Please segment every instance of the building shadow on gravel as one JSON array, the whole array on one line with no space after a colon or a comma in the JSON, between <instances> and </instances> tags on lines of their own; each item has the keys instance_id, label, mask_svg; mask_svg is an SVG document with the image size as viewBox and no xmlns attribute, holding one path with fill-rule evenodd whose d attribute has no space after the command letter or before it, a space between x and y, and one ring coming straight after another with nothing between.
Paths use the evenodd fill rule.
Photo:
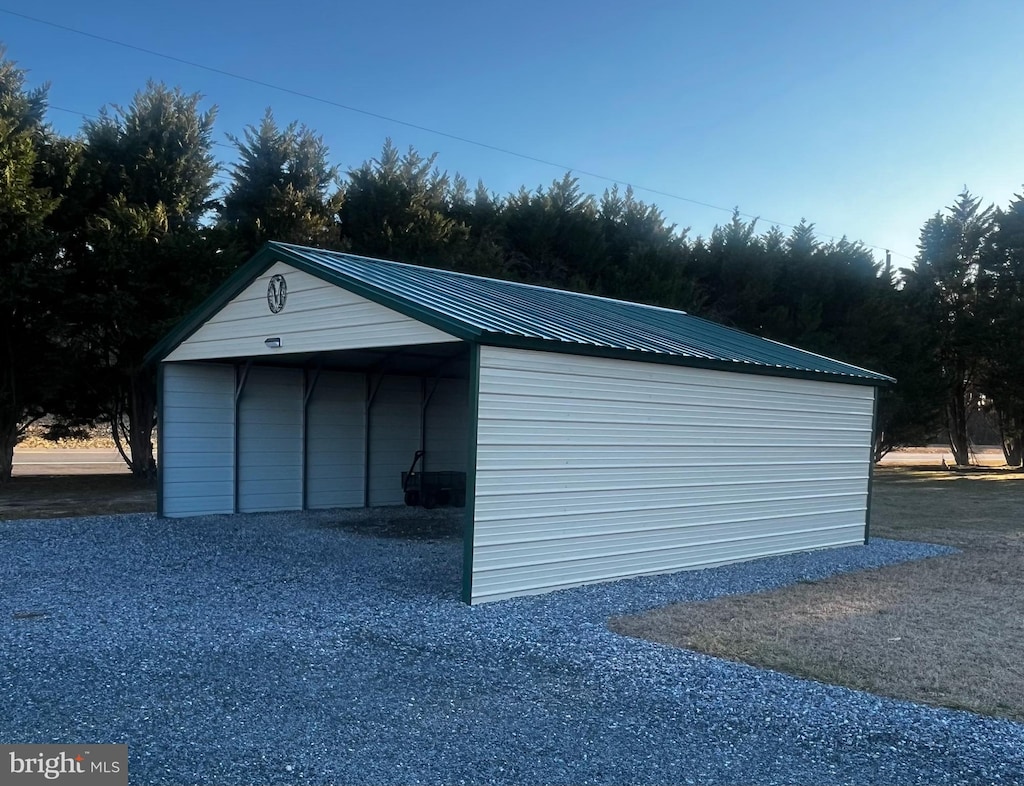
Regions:
<instances>
[{"instance_id":1,"label":"building shadow on gravel","mask_svg":"<svg viewBox=\"0 0 1024 786\"><path fill-rule=\"evenodd\" d=\"M332 511L328 517L315 523L318 528L339 529L363 536L418 541L441 541L462 539L465 517L464 508L446 507L429 510L419 507L396 506L397 507L366 508Z\"/></svg>"}]
</instances>

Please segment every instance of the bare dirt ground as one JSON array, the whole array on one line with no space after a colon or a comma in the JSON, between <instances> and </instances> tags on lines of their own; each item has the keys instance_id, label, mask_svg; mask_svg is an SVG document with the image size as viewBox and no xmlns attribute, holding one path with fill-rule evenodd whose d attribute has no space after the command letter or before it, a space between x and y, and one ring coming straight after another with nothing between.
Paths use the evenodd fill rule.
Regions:
<instances>
[{"instance_id":1,"label":"bare dirt ground","mask_svg":"<svg viewBox=\"0 0 1024 786\"><path fill-rule=\"evenodd\" d=\"M114 514L118 513L151 512L156 511L156 486L154 482L139 481L133 478L110 437L98 431L86 438L51 441L43 437L45 429L37 423L15 449L12 481L0 487L0 521L18 519Z\"/></svg>"},{"instance_id":2,"label":"bare dirt ground","mask_svg":"<svg viewBox=\"0 0 1024 786\"><path fill-rule=\"evenodd\" d=\"M706 603L672 605L640 615L611 620L613 631L884 695L1024 720L1024 575L1024 472L989 470L955 472L883 466L877 469L871 531L876 536L948 544L962 550L959 554L800 584L764 594L717 599Z\"/></svg>"},{"instance_id":3,"label":"bare dirt ground","mask_svg":"<svg viewBox=\"0 0 1024 786\"><path fill-rule=\"evenodd\" d=\"M0 486L0 521L33 518L48 518L140 512L156 512L156 486L154 482L138 481L129 474L93 474L64 475L15 476L9 483Z\"/></svg>"}]
</instances>

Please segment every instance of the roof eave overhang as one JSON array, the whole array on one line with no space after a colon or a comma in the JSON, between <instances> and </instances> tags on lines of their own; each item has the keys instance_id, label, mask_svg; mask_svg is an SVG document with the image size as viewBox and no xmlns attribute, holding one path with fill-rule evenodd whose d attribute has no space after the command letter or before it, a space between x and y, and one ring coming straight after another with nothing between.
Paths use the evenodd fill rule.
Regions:
<instances>
[{"instance_id":1,"label":"roof eave overhang","mask_svg":"<svg viewBox=\"0 0 1024 786\"><path fill-rule=\"evenodd\" d=\"M572 343L490 332L486 332L475 340L482 345L513 348L653 363L754 375L789 378L876 387L885 387L897 382L894 378L881 375L872 377L737 361L730 361L673 354L623 349L593 344Z\"/></svg>"}]
</instances>

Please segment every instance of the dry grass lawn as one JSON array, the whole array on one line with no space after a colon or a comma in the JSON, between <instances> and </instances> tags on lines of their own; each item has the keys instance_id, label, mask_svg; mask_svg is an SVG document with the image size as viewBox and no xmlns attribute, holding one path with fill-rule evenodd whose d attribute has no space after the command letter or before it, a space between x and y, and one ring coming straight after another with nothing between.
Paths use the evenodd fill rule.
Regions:
<instances>
[{"instance_id":1,"label":"dry grass lawn","mask_svg":"<svg viewBox=\"0 0 1024 786\"><path fill-rule=\"evenodd\" d=\"M67 438L54 441L45 438L46 429L38 424L29 427L27 434L19 444L19 447L26 449L79 448L92 448L115 449L114 441L107 431L96 429L87 436L80 438Z\"/></svg>"},{"instance_id":2,"label":"dry grass lawn","mask_svg":"<svg viewBox=\"0 0 1024 786\"><path fill-rule=\"evenodd\" d=\"M702 603L674 605L609 622L613 631L884 695L1024 721L1024 473L1001 471L963 473L886 468L876 469L871 534L884 537L949 544L962 550L960 554L829 578L757 595L730 597Z\"/></svg>"}]
</instances>

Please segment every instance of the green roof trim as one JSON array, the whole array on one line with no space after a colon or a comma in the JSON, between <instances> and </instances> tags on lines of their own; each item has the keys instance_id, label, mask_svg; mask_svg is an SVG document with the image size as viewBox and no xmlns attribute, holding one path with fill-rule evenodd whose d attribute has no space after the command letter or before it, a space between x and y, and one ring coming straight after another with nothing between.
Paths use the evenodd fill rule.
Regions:
<instances>
[{"instance_id":1,"label":"green roof trim","mask_svg":"<svg viewBox=\"0 0 1024 786\"><path fill-rule=\"evenodd\" d=\"M162 360L188 338L225 305L233 299L276 261L276 256L267 254L265 247L249 261L241 266L221 285L149 350L144 359L146 365Z\"/></svg>"},{"instance_id":2,"label":"green roof trim","mask_svg":"<svg viewBox=\"0 0 1024 786\"><path fill-rule=\"evenodd\" d=\"M743 373L837 381L878 386L896 381L891 377L740 331L679 311L613 299L281 243L270 242L149 353L147 363L163 359L217 311L278 260L458 338L473 343L688 366Z\"/></svg>"}]
</instances>

